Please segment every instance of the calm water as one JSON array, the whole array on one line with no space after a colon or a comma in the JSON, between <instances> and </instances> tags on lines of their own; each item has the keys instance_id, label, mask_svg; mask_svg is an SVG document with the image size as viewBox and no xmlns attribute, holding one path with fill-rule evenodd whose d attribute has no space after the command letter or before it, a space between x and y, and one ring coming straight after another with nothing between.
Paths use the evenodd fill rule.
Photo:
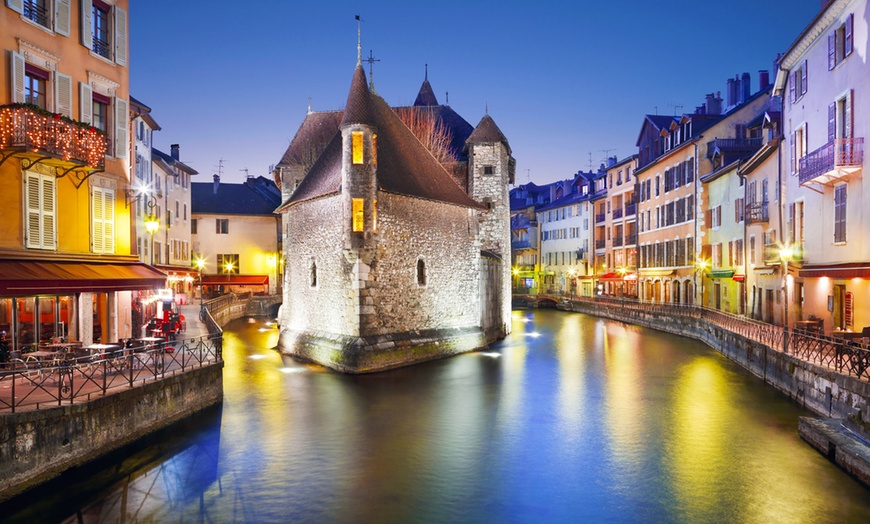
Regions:
<instances>
[{"instance_id":1,"label":"calm water","mask_svg":"<svg viewBox=\"0 0 870 524\"><path fill-rule=\"evenodd\" d=\"M514 312L514 335L487 351L370 376L345 376L289 360L268 349L277 341L277 329L260 321L233 323L225 335L224 406L83 471L73 472L42 489L0 516L25 522L82 521L413 522L870 522L870 493L798 439L797 417L809 414L705 346L685 339L578 314L542 310Z\"/></svg>"}]
</instances>

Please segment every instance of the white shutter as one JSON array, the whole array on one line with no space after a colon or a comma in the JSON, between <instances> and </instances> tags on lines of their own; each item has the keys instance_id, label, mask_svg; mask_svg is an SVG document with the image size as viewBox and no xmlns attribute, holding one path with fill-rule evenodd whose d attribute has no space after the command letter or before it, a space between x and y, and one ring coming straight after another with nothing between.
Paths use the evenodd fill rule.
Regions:
<instances>
[{"instance_id":1,"label":"white shutter","mask_svg":"<svg viewBox=\"0 0 870 524\"><path fill-rule=\"evenodd\" d=\"M55 193L56 185L56 178L52 175L41 175L41 182L42 214L42 247L45 249L56 249L56 197Z\"/></svg>"},{"instance_id":2,"label":"white shutter","mask_svg":"<svg viewBox=\"0 0 870 524\"><path fill-rule=\"evenodd\" d=\"M127 158L129 147L128 140L128 123L129 119L128 106L128 102L122 98L114 97L115 119L114 152L114 156L118 158Z\"/></svg>"},{"instance_id":3,"label":"white shutter","mask_svg":"<svg viewBox=\"0 0 870 524\"><path fill-rule=\"evenodd\" d=\"M70 7L70 0L55 0L54 27L55 32L64 36L69 36L70 30L70 22L71 14Z\"/></svg>"},{"instance_id":4,"label":"white shutter","mask_svg":"<svg viewBox=\"0 0 870 524\"><path fill-rule=\"evenodd\" d=\"M844 138L853 138L852 132L853 124L853 115L852 111L853 103L853 90L850 89L845 99L844 118Z\"/></svg>"},{"instance_id":5,"label":"white shutter","mask_svg":"<svg viewBox=\"0 0 870 524\"><path fill-rule=\"evenodd\" d=\"M104 231L103 226L104 222L103 213L103 193L101 188L94 188L92 194L92 249L94 253L102 253L104 250Z\"/></svg>"},{"instance_id":6,"label":"white shutter","mask_svg":"<svg viewBox=\"0 0 870 524\"><path fill-rule=\"evenodd\" d=\"M114 12L114 52L115 62L119 65L126 66L127 54L127 14L125 10L115 6L113 10Z\"/></svg>"},{"instance_id":7,"label":"white shutter","mask_svg":"<svg viewBox=\"0 0 870 524\"><path fill-rule=\"evenodd\" d=\"M25 234L25 243L27 248L41 248L41 231L40 222L41 214L39 188L40 190L40 179L38 174L27 172L25 179L25 211L26 215L25 224L26 229Z\"/></svg>"},{"instance_id":8,"label":"white shutter","mask_svg":"<svg viewBox=\"0 0 870 524\"><path fill-rule=\"evenodd\" d=\"M10 72L12 95L12 103L25 103L25 60L23 56L10 50Z\"/></svg>"},{"instance_id":9,"label":"white shutter","mask_svg":"<svg viewBox=\"0 0 870 524\"><path fill-rule=\"evenodd\" d=\"M104 252L110 254L114 253L115 248L114 243L114 218L115 195L113 190L105 189L103 197L103 217L104 223L103 227L104 235Z\"/></svg>"},{"instance_id":10,"label":"white shutter","mask_svg":"<svg viewBox=\"0 0 870 524\"><path fill-rule=\"evenodd\" d=\"M16 12L16 13L23 14L23 0L6 0L6 6Z\"/></svg>"},{"instance_id":11,"label":"white shutter","mask_svg":"<svg viewBox=\"0 0 870 524\"><path fill-rule=\"evenodd\" d=\"M93 48L93 43L92 10L93 8L91 0L81 0L81 41L82 45L90 50Z\"/></svg>"},{"instance_id":12,"label":"white shutter","mask_svg":"<svg viewBox=\"0 0 870 524\"><path fill-rule=\"evenodd\" d=\"M80 82L80 121L84 123L91 124L93 120L92 114L93 110L92 89L88 84Z\"/></svg>"},{"instance_id":13,"label":"white shutter","mask_svg":"<svg viewBox=\"0 0 870 524\"><path fill-rule=\"evenodd\" d=\"M55 84L55 112L72 119L72 78L68 75L56 72L54 73Z\"/></svg>"}]
</instances>

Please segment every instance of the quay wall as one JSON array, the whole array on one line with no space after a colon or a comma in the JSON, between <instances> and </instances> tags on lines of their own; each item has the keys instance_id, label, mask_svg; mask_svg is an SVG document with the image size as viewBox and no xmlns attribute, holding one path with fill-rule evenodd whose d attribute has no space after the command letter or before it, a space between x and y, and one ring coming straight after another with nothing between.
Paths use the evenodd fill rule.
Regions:
<instances>
[{"instance_id":1,"label":"quay wall","mask_svg":"<svg viewBox=\"0 0 870 524\"><path fill-rule=\"evenodd\" d=\"M0 476L0 503L52 478L71 468L79 466L222 401L222 361L217 363L82 403L0 415L0 462L4 469Z\"/></svg>"},{"instance_id":2,"label":"quay wall","mask_svg":"<svg viewBox=\"0 0 870 524\"><path fill-rule=\"evenodd\" d=\"M846 418L860 409L866 414L870 395L870 383L838 373L833 370L810 363L773 349L711 323L702 318L687 316L658 315L647 311L624 308L614 305L581 301L562 302L559 308L638 325L702 341L802 405L822 417Z\"/></svg>"}]
</instances>

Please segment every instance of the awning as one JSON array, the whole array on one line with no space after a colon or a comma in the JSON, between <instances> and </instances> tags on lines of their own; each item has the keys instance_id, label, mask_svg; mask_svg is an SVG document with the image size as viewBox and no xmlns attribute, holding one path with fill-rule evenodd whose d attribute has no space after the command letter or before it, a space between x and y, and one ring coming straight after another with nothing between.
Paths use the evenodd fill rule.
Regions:
<instances>
[{"instance_id":1,"label":"awning","mask_svg":"<svg viewBox=\"0 0 870 524\"><path fill-rule=\"evenodd\" d=\"M165 287L166 275L145 264L137 262L63 261L33 260L0 260L0 296L66 295L84 292L109 292L129 290L147 290Z\"/></svg>"},{"instance_id":2,"label":"awning","mask_svg":"<svg viewBox=\"0 0 870 524\"><path fill-rule=\"evenodd\" d=\"M732 278L733 280L739 282L744 282L746 277L745 274L736 274L732 276Z\"/></svg>"},{"instance_id":3,"label":"awning","mask_svg":"<svg viewBox=\"0 0 870 524\"><path fill-rule=\"evenodd\" d=\"M673 270L658 270L654 269L648 270L640 269L639 273L641 277L652 277L671 276L676 272Z\"/></svg>"},{"instance_id":4,"label":"awning","mask_svg":"<svg viewBox=\"0 0 870 524\"><path fill-rule=\"evenodd\" d=\"M828 265L820 265L816 266L804 265L798 272L798 277L815 278L824 277L844 279L851 278L870 278L870 263L852 263Z\"/></svg>"},{"instance_id":5,"label":"awning","mask_svg":"<svg viewBox=\"0 0 870 524\"><path fill-rule=\"evenodd\" d=\"M203 285L249 285L264 286L268 285L269 279L268 275L203 275Z\"/></svg>"},{"instance_id":6,"label":"awning","mask_svg":"<svg viewBox=\"0 0 870 524\"><path fill-rule=\"evenodd\" d=\"M609 282L622 281L622 276L618 273L614 272L610 272L602 275L598 277L599 281Z\"/></svg>"},{"instance_id":7,"label":"awning","mask_svg":"<svg viewBox=\"0 0 870 524\"><path fill-rule=\"evenodd\" d=\"M728 278L732 278L734 274L734 270L730 269L721 269L717 270L713 270L705 273L705 277L715 279Z\"/></svg>"}]
</instances>

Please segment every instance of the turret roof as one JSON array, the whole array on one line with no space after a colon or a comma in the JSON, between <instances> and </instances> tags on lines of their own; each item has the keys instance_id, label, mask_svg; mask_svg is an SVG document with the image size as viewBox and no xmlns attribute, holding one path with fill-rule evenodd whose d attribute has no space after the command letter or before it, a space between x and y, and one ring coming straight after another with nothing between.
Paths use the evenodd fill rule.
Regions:
<instances>
[{"instance_id":1,"label":"turret roof","mask_svg":"<svg viewBox=\"0 0 870 524\"><path fill-rule=\"evenodd\" d=\"M418 94L414 103L414 106L439 106L437 99L431 86L427 78L425 79L422 84Z\"/></svg>"},{"instance_id":2,"label":"turret roof","mask_svg":"<svg viewBox=\"0 0 870 524\"><path fill-rule=\"evenodd\" d=\"M486 114L481 120L468 139L466 144L495 143L502 143L507 149L509 155L511 151L508 141L505 136L498 127L490 115Z\"/></svg>"},{"instance_id":3,"label":"turret roof","mask_svg":"<svg viewBox=\"0 0 870 524\"><path fill-rule=\"evenodd\" d=\"M365 73L361 65L358 64L354 71L341 125L342 126L350 124L372 124L371 94L366 81Z\"/></svg>"}]
</instances>

